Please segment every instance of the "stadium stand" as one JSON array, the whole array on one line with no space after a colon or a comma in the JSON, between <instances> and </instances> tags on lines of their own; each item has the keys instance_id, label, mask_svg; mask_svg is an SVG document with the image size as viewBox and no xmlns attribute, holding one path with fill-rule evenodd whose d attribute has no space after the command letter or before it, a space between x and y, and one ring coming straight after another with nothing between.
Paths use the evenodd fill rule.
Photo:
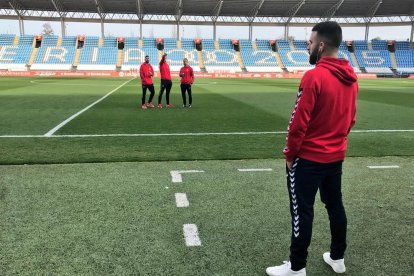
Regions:
<instances>
[{"instance_id":1,"label":"stadium stand","mask_svg":"<svg viewBox=\"0 0 414 276\"><path fill-rule=\"evenodd\" d=\"M31 70L71 70L72 66L74 62L75 53L76 49L72 46L55 46L51 47L45 46L41 46L36 55L34 62L31 66Z\"/></svg>"},{"instance_id":2,"label":"stadium stand","mask_svg":"<svg viewBox=\"0 0 414 276\"><path fill-rule=\"evenodd\" d=\"M41 45L44 46L57 46L58 36L50 35L46 36L43 36Z\"/></svg>"},{"instance_id":3,"label":"stadium stand","mask_svg":"<svg viewBox=\"0 0 414 276\"><path fill-rule=\"evenodd\" d=\"M355 55L358 61L360 67L365 69L368 73L381 74L391 74L393 73L390 68L392 68L390 56L389 52L386 50L355 50Z\"/></svg>"},{"instance_id":4,"label":"stadium stand","mask_svg":"<svg viewBox=\"0 0 414 276\"><path fill-rule=\"evenodd\" d=\"M414 50L410 50L406 49L404 50L397 50L395 53L396 60L397 64L397 70L399 73L406 74L414 74Z\"/></svg>"},{"instance_id":5,"label":"stadium stand","mask_svg":"<svg viewBox=\"0 0 414 276\"><path fill-rule=\"evenodd\" d=\"M203 50L214 50L215 48L215 43L213 39L202 39L202 46Z\"/></svg>"},{"instance_id":6,"label":"stadium stand","mask_svg":"<svg viewBox=\"0 0 414 276\"><path fill-rule=\"evenodd\" d=\"M266 50L271 50L271 48L270 44L268 40L256 40L257 49Z\"/></svg>"},{"instance_id":7,"label":"stadium stand","mask_svg":"<svg viewBox=\"0 0 414 276\"><path fill-rule=\"evenodd\" d=\"M105 37L103 43L102 47L117 47L117 41L116 37Z\"/></svg>"},{"instance_id":8,"label":"stadium stand","mask_svg":"<svg viewBox=\"0 0 414 276\"><path fill-rule=\"evenodd\" d=\"M76 43L76 37L74 36L64 36L62 39L62 46L70 46L75 47Z\"/></svg>"},{"instance_id":9,"label":"stadium stand","mask_svg":"<svg viewBox=\"0 0 414 276\"><path fill-rule=\"evenodd\" d=\"M190 39L184 38L181 40L182 45L182 49L191 50L195 49L195 46L194 39Z\"/></svg>"},{"instance_id":10,"label":"stadium stand","mask_svg":"<svg viewBox=\"0 0 414 276\"><path fill-rule=\"evenodd\" d=\"M14 42L15 35L9 34L1 34L0 37L0 45L13 45L13 40Z\"/></svg>"},{"instance_id":11,"label":"stadium stand","mask_svg":"<svg viewBox=\"0 0 414 276\"><path fill-rule=\"evenodd\" d=\"M285 69L290 72L305 71L314 67L308 63L309 57L306 40L295 40L291 43L287 40L276 40L278 54L282 63L280 68L268 39L257 39L254 43L246 39L239 39L241 64L238 59L240 53L235 51L231 39L219 39L218 43L211 39L202 39L203 48L200 54L196 49L193 38L183 38L180 44L173 38L164 38L164 52L168 54L171 71L178 71L182 64L183 58L187 58L195 71L201 71L200 66L204 68L209 72L241 72L245 69L249 72L281 72ZM27 70L27 65L32 70L71 70L75 62L77 37L73 36L64 36L61 40L61 46L56 46L60 41L58 36L44 36L40 47L34 51L34 35L23 35L19 37L8 34L0 34L0 70ZM347 59L357 73L364 72L376 74L394 74L392 67L402 74L414 74L414 51L408 41L395 41L395 63L393 53L388 52L388 42L384 40L374 40L370 42L356 39L353 43L354 53L349 52L345 41L341 41L339 57ZM118 50L116 37L107 37L101 40L95 36L86 36L84 46L80 50L80 55L77 70L116 70ZM121 70L127 71L133 68L138 68L144 60L145 55L149 55L151 63L156 71L159 71L158 65L160 53L156 47L156 38L143 38L141 49L139 38L135 37L126 37L121 61ZM215 49L217 44L220 49ZM203 60L199 60L201 54ZM181 48L177 47L181 44Z\"/></svg>"},{"instance_id":12,"label":"stadium stand","mask_svg":"<svg viewBox=\"0 0 414 276\"><path fill-rule=\"evenodd\" d=\"M102 47L102 48L86 46L82 48L79 63L77 67L78 70L115 70L117 59L117 48L113 47Z\"/></svg>"}]
</instances>

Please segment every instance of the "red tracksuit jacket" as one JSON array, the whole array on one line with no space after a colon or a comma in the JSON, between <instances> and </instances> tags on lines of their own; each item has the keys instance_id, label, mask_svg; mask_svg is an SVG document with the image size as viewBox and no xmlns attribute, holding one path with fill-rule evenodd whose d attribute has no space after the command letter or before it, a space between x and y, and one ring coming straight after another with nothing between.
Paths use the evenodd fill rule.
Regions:
<instances>
[{"instance_id":1,"label":"red tracksuit jacket","mask_svg":"<svg viewBox=\"0 0 414 276\"><path fill-rule=\"evenodd\" d=\"M141 81L142 85L153 85L152 76L154 76L154 71L152 66L151 65L144 62L140 67L140 73Z\"/></svg>"},{"instance_id":2,"label":"red tracksuit jacket","mask_svg":"<svg viewBox=\"0 0 414 276\"><path fill-rule=\"evenodd\" d=\"M194 80L194 75L192 67L188 66L183 66L180 70L180 77L183 73L184 74L181 79L181 83L184 84L192 84Z\"/></svg>"},{"instance_id":3,"label":"red tracksuit jacket","mask_svg":"<svg viewBox=\"0 0 414 276\"><path fill-rule=\"evenodd\" d=\"M301 81L295 104L292 113L288 128L288 132L286 146L283 152L287 161L292 161L296 156L312 161L322 163L329 163L344 160L347 144L347 135L355 123L356 107L356 101L358 90L357 77L347 60L327 57L322 57L317 63L315 68L305 73Z\"/></svg>"},{"instance_id":4,"label":"red tracksuit jacket","mask_svg":"<svg viewBox=\"0 0 414 276\"><path fill-rule=\"evenodd\" d=\"M162 81L163 80L171 80L170 70L169 65L166 62L160 63L159 67Z\"/></svg>"}]
</instances>

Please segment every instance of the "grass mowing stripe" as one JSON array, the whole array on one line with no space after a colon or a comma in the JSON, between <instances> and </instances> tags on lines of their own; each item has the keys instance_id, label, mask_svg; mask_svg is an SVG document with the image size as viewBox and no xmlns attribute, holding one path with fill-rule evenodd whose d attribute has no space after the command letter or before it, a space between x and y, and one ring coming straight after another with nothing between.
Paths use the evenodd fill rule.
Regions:
<instances>
[{"instance_id":1,"label":"grass mowing stripe","mask_svg":"<svg viewBox=\"0 0 414 276\"><path fill-rule=\"evenodd\" d=\"M76 113L47 132L44 136L49 137L51 136L57 131L72 120L95 105L103 100L110 95L115 92L122 87L128 83L135 79L136 78L134 78L125 82L108 93L99 99L80 111Z\"/></svg>"},{"instance_id":2,"label":"grass mowing stripe","mask_svg":"<svg viewBox=\"0 0 414 276\"><path fill-rule=\"evenodd\" d=\"M199 170L187 170L183 171L170 171L170 174L172 178L172 182L175 183L180 183L182 182L182 178L181 174L184 173L202 173L205 171Z\"/></svg>"},{"instance_id":3,"label":"grass mowing stripe","mask_svg":"<svg viewBox=\"0 0 414 276\"><path fill-rule=\"evenodd\" d=\"M232 135L256 135L279 134L286 134L286 131L276 131L272 132L270 131L268 132L219 132L184 133L134 133L112 134L84 134L62 135L6 135L0 135L0 138L63 138L79 138L102 137L147 137L170 136L209 136ZM387 130L354 130L350 133L381 133L404 132L414 132L414 130Z\"/></svg>"}]
</instances>

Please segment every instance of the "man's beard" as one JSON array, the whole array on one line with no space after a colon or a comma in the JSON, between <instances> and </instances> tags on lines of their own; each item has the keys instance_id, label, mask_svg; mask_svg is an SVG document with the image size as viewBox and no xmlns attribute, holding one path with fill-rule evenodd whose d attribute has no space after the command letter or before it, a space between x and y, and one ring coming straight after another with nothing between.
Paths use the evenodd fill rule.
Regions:
<instances>
[{"instance_id":1,"label":"man's beard","mask_svg":"<svg viewBox=\"0 0 414 276\"><path fill-rule=\"evenodd\" d=\"M311 65L315 65L317 62L319 58L319 49L317 48L315 48L312 53L308 53L310 54L309 58L309 62Z\"/></svg>"}]
</instances>

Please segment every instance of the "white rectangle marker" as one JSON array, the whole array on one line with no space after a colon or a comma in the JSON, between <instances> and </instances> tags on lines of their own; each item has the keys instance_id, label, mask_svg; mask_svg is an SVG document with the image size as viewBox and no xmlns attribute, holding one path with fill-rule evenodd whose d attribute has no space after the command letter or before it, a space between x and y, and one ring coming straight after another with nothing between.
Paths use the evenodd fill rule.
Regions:
<instances>
[{"instance_id":1,"label":"white rectangle marker","mask_svg":"<svg viewBox=\"0 0 414 276\"><path fill-rule=\"evenodd\" d=\"M184 224L183 226L183 230L186 246L201 246L201 241L198 234L198 230L196 225L194 224Z\"/></svg>"},{"instance_id":2,"label":"white rectangle marker","mask_svg":"<svg viewBox=\"0 0 414 276\"><path fill-rule=\"evenodd\" d=\"M182 171L170 171L170 173L172 178L172 182L174 183L178 183L182 182L182 178L181 174L186 173L202 173L205 171L199 170L186 170Z\"/></svg>"},{"instance_id":3,"label":"white rectangle marker","mask_svg":"<svg viewBox=\"0 0 414 276\"><path fill-rule=\"evenodd\" d=\"M188 207L189 205L189 201L188 201L186 193L175 193L175 195L176 203L177 207Z\"/></svg>"},{"instance_id":4,"label":"white rectangle marker","mask_svg":"<svg viewBox=\"0 0 414 276\"><path fill-rule=\"evenodd\" d=\"M399 166L395 165L390 165L386 166L367 166L368 168L373 169L388 169L399 168Z\"/></svg>"},{"instance_id":5,"label":"white rectangle marker","mask_svg":"<svg viewBox=\"0 0 414 276\"><path fill-rule=\"evenodd\" d=\"M272 169L270 168L266 168L264 169L238 169L238 171L243 172L255 172L268 171L272 171Z\"/></svg>"}]
</instances>

